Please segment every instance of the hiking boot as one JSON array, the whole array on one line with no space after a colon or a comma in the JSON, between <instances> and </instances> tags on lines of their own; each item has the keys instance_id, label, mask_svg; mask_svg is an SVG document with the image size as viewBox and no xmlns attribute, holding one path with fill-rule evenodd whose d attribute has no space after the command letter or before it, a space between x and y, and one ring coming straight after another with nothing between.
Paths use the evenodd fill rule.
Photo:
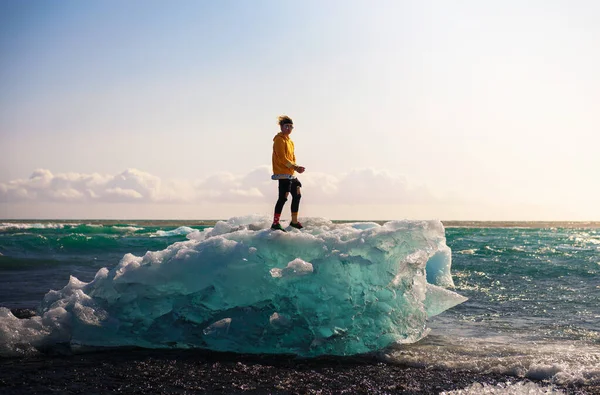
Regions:
<instances>
[{"instance_id":1,"label":"hiking boot","mask_svg":"<svg viewBox=\"0 0 600 395\"><path fill-rule=\"evenodd\" d=\"M279 230L285 232L286 232L284 228L280 225L282 224L276 223L278 224L273 223L271 226L271 229L274 230Z\"/></svg>"},{"instance_id":2,"label":"hiking boot","mask_svg":"<svg viewBox=\"0 0 600 395\"><path fill-rule=\"evenodd\" d=\"M300 222L292 223L294 222L290 223L290 226L295 228L298 229L302 229L303 227L301 223Z\"/></svg>"}]
</instances>

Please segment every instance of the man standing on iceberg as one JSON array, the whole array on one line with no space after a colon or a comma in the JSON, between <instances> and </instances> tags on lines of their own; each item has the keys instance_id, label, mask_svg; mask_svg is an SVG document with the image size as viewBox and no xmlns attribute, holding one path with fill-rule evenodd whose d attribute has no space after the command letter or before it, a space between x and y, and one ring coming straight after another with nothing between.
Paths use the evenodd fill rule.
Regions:
<instances>
[{"instance_id":1,"label":"man standing on iceberg","mask_svg":"<svg viewBox=\"0 0 600 395\"><path fill-rule=\"evenodd\" d=\"M274 138L272 160L273 173L272 180L278 180L279 186L278 185L279 194L277 202L275 206L273 223L270 229L285 231L280 222L280 217L284 206L290 193L292 194L291 212L292 218L290 226L299 229L303 227L298 220L299 205L301 197L301 182L295 177L294 172L303 173L305 168L297 165L294 150L294 143L289 137L294 127L292 119L285 115L278 117L278 122L281 130Z\"/></svg>"}]
</instances>

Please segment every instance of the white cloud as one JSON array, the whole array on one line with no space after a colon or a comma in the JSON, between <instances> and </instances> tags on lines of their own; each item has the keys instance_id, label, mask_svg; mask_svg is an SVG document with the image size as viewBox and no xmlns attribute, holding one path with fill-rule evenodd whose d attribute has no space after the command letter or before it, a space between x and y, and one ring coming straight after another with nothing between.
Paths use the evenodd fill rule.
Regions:
<instances>
[{"instance_id":1,"label":"white cloud","mask_svg":"<svg viewBox=\"0 0 600 395\"><path fill-rule=\"evenodd\" d=\"M0 184L0 200L10 202L34 201L43 202L80 202L101 201L106 202L157 201L161 190L160 179L150 174L133 169L129 169L114 176L97 174L63 173L54 175L49 169L36 169L28 179L14 180L4 184Z\"/></svg>"},{"instance_id":2,"label":"white cloud","mask_svg":"<svg viewBox=\"0 0 600 395\"><path fill-rule=\"evenodd\" d=\"M244 174L236 174L220 172L198 180L162 180L157 176L135 169L128 169L116 175L69 173L53 174L49 169L36 169L28 179L20 179L0 184L0 201L16 203L23 202L140 203L186 203L241 204L257 203L277 200L277 182L270 180L270 170L268 166L260 166ZM435 200L426 187L415 188L410 187L405 179L383 170L358 169L338 176L321 173L305 173L300 176L303 186L303 194L310 197L311 202L319 204L386 204L427 203Z\"/></svg>"},{"instance_id":3,"label":"white cloud","mask_svg":"<svg viewBox=\"0 0 600 395\"><path fill-rule=\"evenodd\" d=\"M105 199L103 200L112 200L113 197L116 201L129 200L138 200L144 197L141 193L133 189L125 189L119 187L115 188L111 188L107 189L104 195Z\"/></svg>"},{"instance_id":4,"label":"white cloud","mask_svg":"<svg viewBox=\"0 0 600 395\"><path fill-rule=\"evenodd\" d=\"M269 166L259 166L243 174L217 173L202 179L189 180L183 179L164 180L154 175L135 169L129 169L115 175L68 173L54 174L48 169L36 169L29 178L0 183L0 218L151 218L172 219L181 218L216 219L252 213L271 214L277 197L277 182L271 180ZM309 172L300 175L303 186L302 216L320 216L335 219L418 219L429 218L475 220L592 220L599 218L598 210L568 210L560 206L490 201L469 196L452 195L436 198L426 185L413 185L404 178L387 171L366 168L337 175ZM289 202L285 211L289 215Z\"/></svg>"}]
</instances>

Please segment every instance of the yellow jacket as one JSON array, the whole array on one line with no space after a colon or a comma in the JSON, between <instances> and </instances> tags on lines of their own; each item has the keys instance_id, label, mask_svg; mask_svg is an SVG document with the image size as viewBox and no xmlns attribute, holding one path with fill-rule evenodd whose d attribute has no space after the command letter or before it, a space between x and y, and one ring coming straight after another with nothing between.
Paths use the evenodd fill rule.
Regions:
<instances>
[{"instance_id":1,"label":"yellow jacket","mask_svg":"<svg viewBox=\"0 0 600 395\"><path fill-rule=\"evenodd\" d=\"M274 142L273 147L272 162L273 172L275 175L280 174L285 174L294 175L294 168L296 165L296 160L294 152L294 143L289 137L280 132L273 139Z\"/></svg>"}]
</instances>

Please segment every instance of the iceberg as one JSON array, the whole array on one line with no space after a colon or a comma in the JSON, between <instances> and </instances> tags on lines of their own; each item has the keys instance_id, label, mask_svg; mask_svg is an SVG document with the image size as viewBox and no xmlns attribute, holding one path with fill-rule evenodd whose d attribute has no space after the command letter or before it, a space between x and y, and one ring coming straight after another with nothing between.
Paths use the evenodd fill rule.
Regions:
<instances>
[{"instance_id":1,"label":"iceberg","mask_svg":"<svg viewBox=\"0 0 600 395\"><path fill-rule=\"evenodd\" d=\"M282 353L302 356L349 355L378 351L394 344L415 342L428 334L427 319L465 301L464 297L452 291L451 252L445 241L445 231L440 221L392 221L381 225L373 222L336 223L320 218L306 219L303 230L271 231L268 217L251 215L218 222L214 227L201 230L190 230L185 241L176 242L162 251L151 251L142 256L126 254L116 266L99 270L92 281L86 284L73 276L63 289L48 292L40 305L39 316L18 320L7 308L0 308L0 354L20 353L53 345L114 347L119 346L135 346L151 348L197 348L245 353Z\"/></svg>"}]
</instances>

